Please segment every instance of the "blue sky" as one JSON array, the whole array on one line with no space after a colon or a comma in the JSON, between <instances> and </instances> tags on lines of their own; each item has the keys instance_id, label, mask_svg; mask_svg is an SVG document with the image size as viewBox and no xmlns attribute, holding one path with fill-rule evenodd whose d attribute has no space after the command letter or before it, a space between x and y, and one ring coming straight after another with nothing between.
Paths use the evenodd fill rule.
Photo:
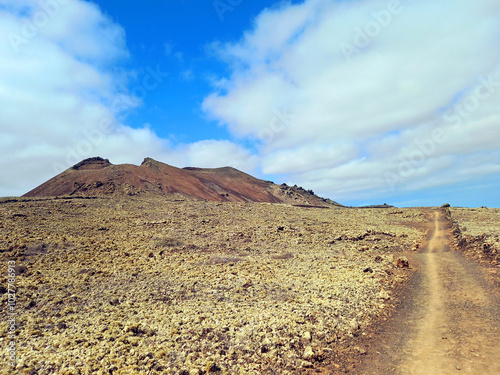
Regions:
<instances>
[{"instance_id":1,"label":"blue sky","mask_svg":"<svg viewBox=\"0 0 500 375\"><path fill-rule=\"evenodd\" d=\"M127 35L127 45L131 55L128 66L138 72L138 80L132 81L131 85L140 84L144 68L160 66L162 71L169 75L158 89L148 92L144 107L128 116L127 123L132 126L145 123L162 124L154 128L159 137L171 137L180 142L194 142L206 139L231 138L230 133L223 127L217 126L217 122L205 120L200 106L204 98L212 89L210 81L221 75L230 73L226 66L206 49L215 41L237 41L246 30L251 28L253 20L265 7L269 6L270 1L242 1L239 5L231 6L229 2L195 1L174 0L170 1L149 1L146 5L136 1L119 2L110 0L95 1L110 19L124 27Z\"/></svg>"},{"instance_id":2,"label":"blue sky","mask_svg":"<svg viewBox=\"0 0 500 375\"><path fill-rule=\"evenodd\" d=\"M446 202L459 206L500 206L500 133L498 105L500 100L500 6L495 0L393 1L368 0L348 1L312 0L279 2L239 0L202 1L186 0L153 1L19 0L0 0L0 130L0 196L20 195L81 160L96 155L109 158L111 162L139 164L147 156L175 166L216 167L230 165L261 178L301 186L347 205L386 203L402 206L439 205Z\"/></svg>"}]
</instances>

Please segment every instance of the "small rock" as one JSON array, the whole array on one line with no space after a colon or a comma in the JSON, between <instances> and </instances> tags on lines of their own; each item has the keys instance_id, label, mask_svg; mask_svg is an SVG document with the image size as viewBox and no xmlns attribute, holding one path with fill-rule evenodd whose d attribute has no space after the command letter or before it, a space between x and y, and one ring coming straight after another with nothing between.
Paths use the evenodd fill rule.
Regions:
<instances>
[{"instance_id":1,"label":"small rock","mask_svg":"<svg viewBox=\"0 0 500 375\"><path fill-rule=\"evenodd\" d=\"M367 354L367 351L363 348L357 346L353 348L355 349L354 350L360 354L360 355L364 355Z\"/></svg>"},{"instance_id":2,"label":"small rock","mask_svg":"<svg viewBox=\"0 0 500 375\"><path fill-rule=\"evenodd\" d=\"M303 361L301 366L304 368L312 368L313 366L313 364L311 362L307 361Z\"/></svg>"},{"instance_id":3,"label":"small rock","mask_svg":"<svg viewBox=\"0 0 500 375\"><path fill-rule=\"evenodd\" d=\"M460 365L457 364L456 367L456 369L460 371L461 369Z\"/></svg>"},{"instance_id":4,"label":"small rock","mask_svg":"<svg viewBox=\"0 0 500 375\"><path fill-rule=\"evenodd\" d=\"M206 373L209 374L222 371L222 370L215 362L209 361L206 364Z\"/></svg>"},{"instance_id":5,"label":"small rock","mask_svg":"<svg viewBox=\"0 0 500 375\"><path fill-rule=\"evenodd\" d=\"M303 356L303 358L307 360L308 359L312 358L314 355L314 353L311 346L307 346L305 349Z\"/></svg>"},{"instance_id":6,"label":"small rock","mask_svg":"<svg viewBox=\"0 0 500 375\"><path fill-rule=\"evenodd\" d=\"M397 268L409 268L409 263L408 259L404 256L401 256L396 259L395 264Z\"/></svg>"},{"instance_id":7,"label":"small rock","mask_svg":"<svg viewBox=\"0 0 500 375\"><path fill-rule=\"evenodd\" d=\"M247 281L246 283L241 286L245 289L246 289L250 287L251 285L252 287L252 285L251 281Z\"/></svg>"},{"instance_id":8,"label":"small rock","mask_svg":"<svg viewBox=\"0 0 500 375\"><path fill-rule=\"evenodd\" d=\"M370 267L366 268L362 271L365 273L372 273L374 272L372 268Z\"/></svg>"},{"instance_id":9,"label":"small rock","mask_svg":"<svg viewBox=\"0 0 500 375\"><path fill-rule=\"evenodd\" d=\"M311 333L309 332L304 332L302 336L304 338L309 341L311 341Z\"/></svg>"},{"instance_id":10,"label":"small rock","mask_svg":"<svg viewBox=\"0 0 500 375\"><path fill-rule=\"evenodd\" d=\"M352 330L357 330L361 327L360 326L356 319L354 319L349 322L351 323L349 323Z\"/></svg>"},{"instance_id":11,"label":"small rock","mask_svg":"<svg viewBox=\"0 0 500 375\"><path fill-rule=\"evenodd\" d=\"M379 292L379 298L387 300L391 298L390 297L389 292L383 289Z\"/></svg>"}]
</instances>

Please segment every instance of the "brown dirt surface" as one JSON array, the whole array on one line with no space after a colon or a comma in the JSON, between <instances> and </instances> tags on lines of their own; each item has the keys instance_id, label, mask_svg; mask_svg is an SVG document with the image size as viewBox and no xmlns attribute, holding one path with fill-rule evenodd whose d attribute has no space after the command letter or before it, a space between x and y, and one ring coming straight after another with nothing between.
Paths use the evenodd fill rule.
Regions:
<instances>
[{"instance_id":1,"label":"brown dirt surface","mask_svg":"<svg viewBox=\"0 0 500 375\"><path fill-rule=\"evenodd\" d=\"M428 243L419 254L411 256L410 262L418 264L418 270L412 279L407 295L388 323L383 325L375 332L367 356L358 359L361 363L357 365L355 374L500 374L500 294L487 276L489 269L468 260L459 251L450 251L450 245L453 235L452 226L442 210L435 210L434 215L433 226ZM498 230L498 221L492 223ZM469 215L469 221L474 222Z\"/></svg>"},{"instance_id":2,"label":"brown dirt surface","mask_svg":"<svg viewBox=\"0 0 500 375\"><path fill-rule=\"evenodd\" d=\"M5 274L9 260L16 262L16 374L306 374L356 371L348 359L364 353L363 343L372 335L373 325L385 317L398 300L404 285L414 272L414 262L410 256L427 235L425 228L401 224L427 222L422 209L315 209L263 203L224 203L144 197L84 198L60 199L0 199L0 263ZM5 319L0 323L1 361L7 363L10 324ZM7 312L9 291L1 290L0 309ZM2 365L0 374L10 374L8 366Z\"/></svg>"}]
</instances>

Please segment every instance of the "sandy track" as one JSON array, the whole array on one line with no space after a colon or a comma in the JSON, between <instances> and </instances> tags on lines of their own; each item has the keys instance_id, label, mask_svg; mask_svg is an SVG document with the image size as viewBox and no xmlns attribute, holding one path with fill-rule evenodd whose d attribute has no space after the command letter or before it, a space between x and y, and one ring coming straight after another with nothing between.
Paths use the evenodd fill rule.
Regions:
<instances>
[{"instance_id":1,"label":"sandy track","mask_svg":"<svg viewBox=\"0 0 500 375\"><path fill-rule=\"evenodd\" d=\"M391 323L380 332L380 342L375 345L357 373L376 374L392 373L417 375L448 374L500 374L500 307L499 300L486 280L479 266L467 260L459 253L449 251L449 241L445 218L439 210L434 215L434 225L428 246L412 260L420 264L414 283L414 294L405 301Z\"/></svg>"}]
</instances>

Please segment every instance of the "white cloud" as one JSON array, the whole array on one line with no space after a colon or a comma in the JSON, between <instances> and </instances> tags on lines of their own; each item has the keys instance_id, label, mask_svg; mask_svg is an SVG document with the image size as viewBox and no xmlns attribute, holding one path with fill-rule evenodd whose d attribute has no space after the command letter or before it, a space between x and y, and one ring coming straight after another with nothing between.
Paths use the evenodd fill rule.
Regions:
<instances>
[{"instance_id":1,"label":"white cloud","mask_svg":"<svg viewBox=\"0 0 500 375\"><path fill-rule=\"evenodd\" d=\"M281 8L264 11L255 21L254 28L246 33L239 42L231 44L213 43L217 53L232 69L232 75L217 81L217 90L205 98L203 108L210 117L225 125L235 136L259 139L264 129L269 129L275 108L288 107L295 116L277 134L261 143L260 155L264 172L288 174L290 179L335 198L355 200L362 196L375 199L401 191L431 188L437 184L448 184L475 179L499 172L489 157L499 150L498 103L500 96L500 74L496 75L488 87L480 86L500 62L500 53L497 47L500 28L500 7L495 0L467 1L400 1L390 2L378 0L345 2L309 0L297 5L284 4ZM478 89L483 99L476 101L469 99ZM436 128L440 129L439 143L432 139ZM387 173L398 177L397 183L388 182ZM345 45L354 46L354 53L346 53ZM421 147L433 141L432 152ZM463 104L469 111L454 106ZM410 169L401 165L410 162Z\"/></svg>"},{"instance_id":2,"label":"white cloud","mask_svg":"<svg viewBox=\"0 0 500 375\"><path fill-rule=\"evenodd\" d=\"M112 74L107 68L129 54L125 45L124 30L106 18L94 4L80 1L56 0L41 2L25 1L2 1L0 9L0 34L9 37L0 39L0 100L3 104L0 119L3 148L0 166L4 172L0 178L1 195L21 194L83 158L101 153L113 157L127 150L149 149L156 137L149 129L133 129L121 126L115 119L115 114L110 104L118 97L121 103L138 104L137 100L120 89L126 85L124 77ZM112 147L120 137L127 139L117 147ZM114 152L108 154L108 148L114 148Z\"/></svg>"},{"instance_id":3,"label":"white cloud","mask_svg":"<svg viewBox=\"0 0 500 375\"><path fill-rule=\"evenodd\" d=\"M229 141L222 140L218 141L214 140L207 140L190 144L185 147L183 154L187 156L187 165L210 168L225 166L230 166L248 173L252 173L256 167L258 162L257 158L247 150Z\"/></svg>"},{"instance_id":4,"label":"white cloud","mask_svg":"<svg viewBox=\"0 0 500 375\"><path fill-rule=\"evenodd\" d=\"M236 138L257 143L258 155L230 141L213 139L179 146L157 136L152 125L132 128L121 123L127 112L141 105L140 94L152 89L163 79L155 67L144 67L140 72L118 73L120 64L129 56L123 28L108 19L94 3L77 0L0 0L0 66L0 153L0 195L19 195L84 158L98 155L110 158L113 163L140 163L146 155L179 166L217 167L228 165L250 172L259 169L268 174L286 174L288 180L340 201L384 199L394 194L412 193L463 182L477 183L498 172L499 148L500 52L497 47L500 30L500 5L494 0L397 1L394 10L383 0L340 2L328 0L307 0L300 4L283 3L280 7L265 10L256 18L253 29L246 32L237 44L213 43L214 50L229 66L231 75L214 79L214 92L202 102L205 113L227 127ZM164 53L180 61L184 58L167 43ZM143 84L129 90L131 76ZM346 54L346 44L356 48ZM183 76L188 80L191 75L187 70Z\"/></svg>"},{"instance_id":5,"label":"white cloud","mask_svg":"<svg viewBox=\"0 0 500 375\"><path fill-rule=\"evenodd\" d=\"M147 123L139 128L132 128L119 122L128 112L141 104L140 97L159 86L165 74L155 66L143 68L145 77L138 77L139 85L128 91L129 78L137 72L117 73L119 65L129 54L126 45L124 30L105 16L94 3L77 0L0 0L0 35L7 36L0 38L0 100L2 107L0 114L0 145L1 149L0 168L0 196L23 194L60 172L85 158L99 155L110 159L112 163L129 163L140 164L144 157L149 156L174 165L185 166L190 159L186 151L193 150L192 161L204 161L209 164L207 154L200 145L177 147L165 139L159 138ZM233 156L236 166L246 153L226 142L222 144L212 144L212 152L220 148L224 157ZM212 158L215 167L228 164ZM206 143L205 149L209 150L211 145ZM175 58L182 57L174 53Z\"/></svg>"},{"instance_id":6,"label":"white cloud","mask_svg":"<svg viewBox=\"0 0 500 375\"><path fill-rule=\"evenodd\" d=\"M166 57L171 57L175 59L180 62L181 62L185 59L184 58L182 53L178 51L175 51L174 46L172 43L164 43L164 52Z\"/></svg>"},{"instance_id":7,"label":"white cloud","mask_svg":"<svg viewBox=\"0 0 500 375\"><path fill-rule=\"evenodd\" d=\"M328 168L333 168L343 164L351 160L357 156L357 150L346 143L335 147L330 144L323 145L319 143L312 145L311 144L296 148L279 150L266 155L266 161L263 172L270 174L278 174L282 173L293 174L303 173L309 171L312 165L318 170L322 170Z\"/></svg>"}]
</instances>

